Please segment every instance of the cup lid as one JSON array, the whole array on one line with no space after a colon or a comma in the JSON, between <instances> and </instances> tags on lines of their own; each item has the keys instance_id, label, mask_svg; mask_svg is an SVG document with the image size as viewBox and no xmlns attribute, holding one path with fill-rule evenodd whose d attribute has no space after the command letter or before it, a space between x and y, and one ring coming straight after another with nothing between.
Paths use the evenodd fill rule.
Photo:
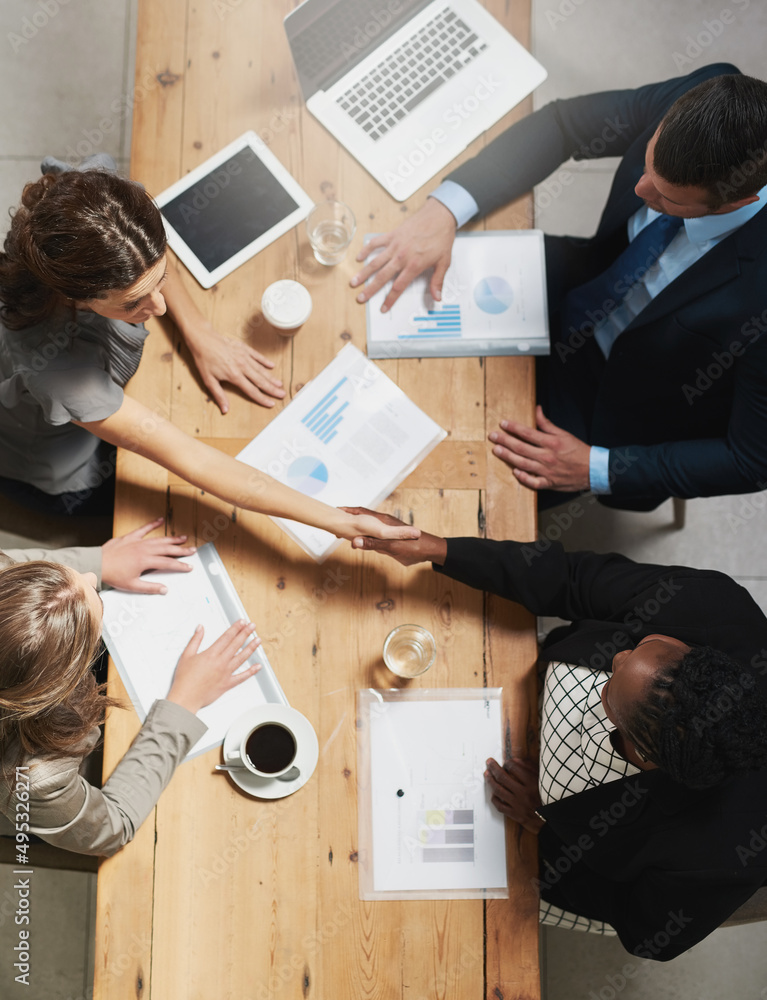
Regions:
<instances>
[{"instance_id":1,"label":"cup lid","mask_svg":"<svg viewBox=\"0 0 767 1000\"><path fill-rule=\"evenodd\" d=\"M275 326L279 328L292 328L300 326L308 319L312 311L312 299L308 289L299 282L289 279L283 279L269 285L264 291L261 302L262 310L266 319Z\"/></svg>"}]
</instances>

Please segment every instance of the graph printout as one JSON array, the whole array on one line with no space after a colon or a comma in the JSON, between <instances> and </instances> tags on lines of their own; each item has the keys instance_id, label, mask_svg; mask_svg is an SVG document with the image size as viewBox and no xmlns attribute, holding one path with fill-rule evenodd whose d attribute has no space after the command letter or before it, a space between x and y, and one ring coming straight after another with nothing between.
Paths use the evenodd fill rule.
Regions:
<instances>
[{"instance_id":1,"label":"graph printout","mask_svg":"<svg viewBox=\"0 0 767 1000\"><path fill-rule=\"evenodd\" d=\"M284 484L333 506L377 506L447 434L352 344L346 345L329 365L301 390L294 400L237 456L241 461L263 471ZM301 547L320 562L339 544L339 540L326 531L283 518L273 518Z\"/></svg>"},{"instance_id":2,"label":"graph printout","mask_svg":"<svg viewBox=\"0 0 767 1000\"><path fill-rule=\"evenodd\" d=\"M140 594L111 590L101 592L104 608L103 637L139 717L143 722L155 700L166 697L180 656L191 639L198 623L205 628L200 650L206 650L233 622L249 617L212 542L182 560L193 567L191 572L154 572L145 575L167 586L167 594ZM200 711L198 715L209 728L188 753L190 757L221 744L232 721L249 708L270 703L287 704L287 700L278 682L263 648L259 647L247 662L261 665L259 672Z\"/></svg>"},{"instance_id":3,"label":"graph printout","mask_svg":"<svg viewBox=\"0 0 767 1000\"><path fill-rule=\"evenodd\" d=\"M502 761L500 688L463 696L458 691L454 700L383 701L371 703L363 718L369 725L370 800L372 815L372 894L403 891L496 890L493 895L504 895L507 884L504 819L490 803L490 795L483 776L489 756ZM438 692L424 691L425 698Z\"/></svg>"},{"instance_id":4,"label":"graph printout","mask_svg":"<svg viewBox=\"0 0 767 1000\"><path fill-rule=\"evenodd\" d=\"M536 230L459 234L454 243L451 265L445 277L441 302L436 302L428 292L431 271L419 277L405 290L389 312L381 313L380 308L392 284L387 284L367 304L368 355L373 358L531 354L549 354L549 342L543 233Z\"/></svg>"}]
</instances>

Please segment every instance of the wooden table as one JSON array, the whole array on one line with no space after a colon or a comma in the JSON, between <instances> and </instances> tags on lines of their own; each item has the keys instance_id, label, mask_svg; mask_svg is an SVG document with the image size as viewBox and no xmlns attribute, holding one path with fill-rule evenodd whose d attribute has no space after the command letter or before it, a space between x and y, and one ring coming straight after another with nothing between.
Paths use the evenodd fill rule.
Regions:
<instances>
[{"instance_id":1,"label":"wooden table","mask_svg":"<svg viewBox=\"0 0 767 1000\"><path fill-rule=\"evenodd\" d=\"M515 827L508 826L509 900L498 901L360 902L358 898L355 695L358 688L391 686L379 657L384 637L398 622L418 621L434 632L440 652L427 686L503 686L508 747L523 748L536 732L533 617L435 574L428 568L408 571L381 557L342 549L319 567L265 517L232 509L131 453L121 452L115 532L122 533L165 510L168 530L214 541L254 621L291 704L311 720L320 739L320 762L312 781L291 797L272 803L251 800L213 769L219 750L182 765L133 843L101 866L98 878L95 998L197 1000L452 998L507 1000L539 996L535 841ZM347 261L333 269L316 265L300 226L206 293L182 274L194 297L219 330L245 338L274 361L291 397L349 341L365 350L365 316L347 285L364 232L387 230L422 203L427 187L404 206L394 202L303 107L281 21L294 5L290 0L141 0L139 12L132 174L156 194L248 128L256 129L309 194L318 200L335 194L355 208L360 228ZM533 499L490 454L485 436L501 416L533 420L533 362L527 358L389 360L378 364L431 416L450 434L383 507L439 534L533 539L536 528ZM233 453L267 424L271 413L230 393L231 411L225 418L203 393L172 323L155 321L130 393L191 433ZM308 285L315 302L313 315L293 341L280 338L260 317L258 303L267 283L290 276ZM139 728L134 711L112 711L106 731L105 773L109 774ZM522 42L529 39L528 1L487 0L486 5ZM530 204L520 202L482 223L495 229L527 226ZM495 128L497 132L530 108L522 106ZM126 697L112 670L109 690Z\"/></svg>"}]
</instances>

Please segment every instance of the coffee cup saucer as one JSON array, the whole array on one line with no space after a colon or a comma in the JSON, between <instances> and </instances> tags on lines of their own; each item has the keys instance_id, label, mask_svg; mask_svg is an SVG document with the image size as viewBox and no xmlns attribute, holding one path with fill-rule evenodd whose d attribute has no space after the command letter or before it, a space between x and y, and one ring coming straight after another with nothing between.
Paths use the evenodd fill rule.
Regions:
<instances>
[{"instance_id":1,"label":"coffee cup saucer","mask_svg":"<svg viewBox=\"0 0 767 1000\"><path fill-rule=\"evenodd\" d=\"M301 788L311 777L317 765L319 754L318 740L312 724L299 712L290 706L278 704L268 704L252 708L234 721L227 732L223 745L223 763L228 764L241 764L239 750L243 739L251 729L262 723L271 722L282 723L292 730L296 738L297 752L293 763L301 772L296 778L289 780L259 776L246 769L226 772L240 789L254 797L265 799L278 799L289 795Z\"/></svg>"}]
</instances>

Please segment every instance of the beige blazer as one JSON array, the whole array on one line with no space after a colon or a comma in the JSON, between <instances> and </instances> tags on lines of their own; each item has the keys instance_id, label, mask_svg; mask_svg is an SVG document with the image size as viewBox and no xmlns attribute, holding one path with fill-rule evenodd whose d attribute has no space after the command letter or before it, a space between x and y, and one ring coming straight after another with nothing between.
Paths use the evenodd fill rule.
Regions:
<instances>
[{"instance_id":1,"label":"beige blazer","mask_svg":"<svg viewBox=\"0 0 767 1000\"><path fill-rule=\"evenodd\" d=\"M100 730L95 726L81 748L70 756L53 760L31 757L24 759L21 783L3 777L0 783L0 834L14 835L17 814L29 813L29 831L49 843L78 853L107 856L113 854L132 839L136 831L151 811L179 763L208 728L197 716L175 703L160 699L154 704L134 742L101 788L93 786L79 773L83 761L99 740ZM77 548L66 550L8 550L6 554L15 561L42 559L60 562L82 572L96 571L100 581L100 549ZM29 802L23 801L27 777L29 782Z\"/></svg>"}]
</instances>

